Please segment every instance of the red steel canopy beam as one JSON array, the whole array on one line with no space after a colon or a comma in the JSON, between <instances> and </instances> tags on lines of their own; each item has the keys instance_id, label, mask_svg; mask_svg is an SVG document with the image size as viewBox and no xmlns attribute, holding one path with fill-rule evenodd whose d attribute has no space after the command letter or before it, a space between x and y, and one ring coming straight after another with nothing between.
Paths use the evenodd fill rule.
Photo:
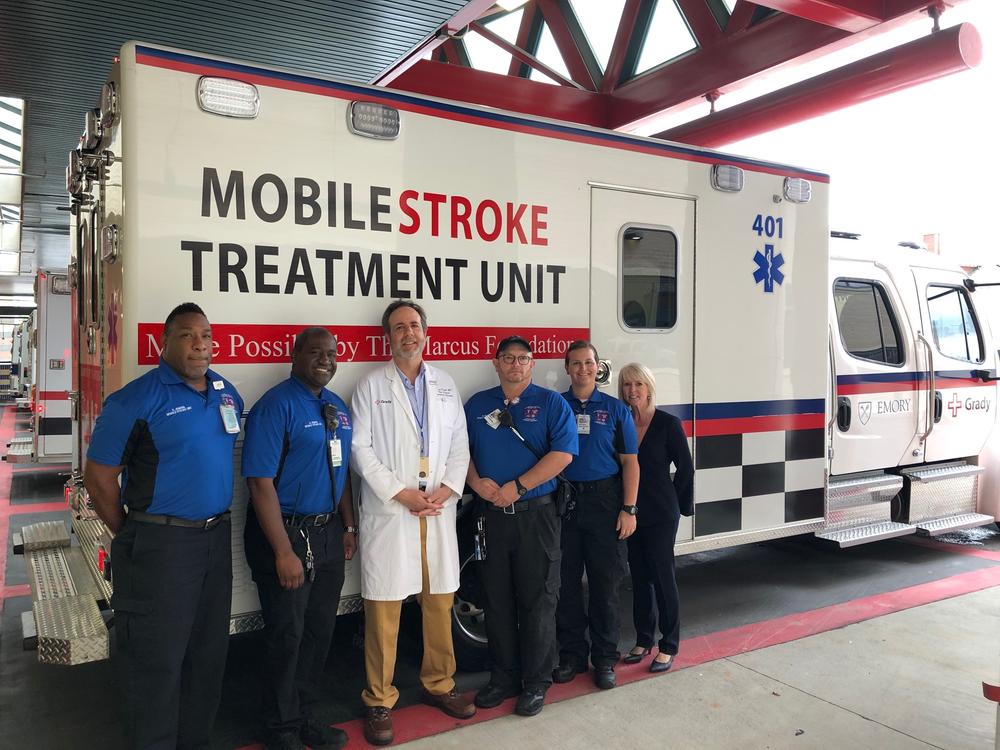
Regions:
<instances>
[{"instance_id":1,"label":"red steel canopy beam","mask_svg":"<svg viewBox=\"0 0 1000 750\"><path fill-rule=\"evenodd\" d=\"M533 56L502 38L480 23L473 23L470 28L511 55L513 59L525 64L543 74L560 85L584 88L574 81L566 78Z\"/></svg>"},{"instance_id":2,"label":"red steel canopy beam","mask_svg":"<svg viewBox=\"0 0 1000 750\"><path fill-rule=\"evenodd\" d=\"M605 127L604 102L599 94L569 86L560 86L421 59L395 80L391 88L437 97L461 101L533 115L600 127Z\"/></svg>"},{"instance_id":3,"label":"red steel canopy beam","mask_svg":"<svg viewBox=\"0 0 1000 750\"><path fill-rule=\"evenodd\" d=\"M660 133L656 137L705 147L718 148L739 140L825 114L974 67L979 64L982 56L981 39L975 27L966 23L935 33L786 88Z\"/></svg>"},{"instance_id":4,"label":"red steel canopy beam","mask_svg":"<svg viewBox=\"0 0 1000 750\"><path fill-rule=\"evenodd\" d=\"M756 4L818 23L853 33L860 32L878 24L885 20L882 14L883 0L753 0Z\"/></svg>"}]
</instances>

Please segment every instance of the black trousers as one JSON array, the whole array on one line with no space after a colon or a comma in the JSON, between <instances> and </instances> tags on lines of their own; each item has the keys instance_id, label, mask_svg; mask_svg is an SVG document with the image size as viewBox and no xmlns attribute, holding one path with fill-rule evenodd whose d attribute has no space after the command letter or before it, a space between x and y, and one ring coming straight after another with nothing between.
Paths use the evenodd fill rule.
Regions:
<instances>
[{"instance_id":1,"label":"black trousers","mask_svg":"<svg viewBox=\"0 0 1000 750\"><path fill-rule=\"evenodd\" d=\"M680 628L679 609L679 595L675 577L674 546L678 523L677 519L650 527L638 526L635 533L628 539L628 556L633 588L633 617L636 633L636 645L649 649L654 645L658 618L659 629L662 635L657 646L662 653L673 655L678 653Z\"/></svg>"},{"instance_id":2,"label":"black trousers","mask_svg":"<svg viewBox=\"0 0 1000 750\"><path fill-rule=\"evenodd\" d=\"M557 633L560 661L586 665L588 656L595 667L614 666L620 657L618 646L620 635L619 608L619 587L625 571L626 545L618 536L616 526L622 502L621 486L619 482L604 492L577 491L576 508L570 517L563 521L561 535L561 585L557 611ZM582 577L585 570L588 583L588 605L585 612ZM586 635L589 626L589 646Z\"/></svg>"},{"instance_id":3,"label":"black trousers","mask_svg":"<svg viewBox=\"0 0 1000 750\"><path fill-rule=\"evenodd\" d=\"M557 664L558 654L555 630L555 617L560 581L560 521L554 503L531 510L522 510L512 515L485 509L487 557L478 564L485 602L486 628L492 662L491 682L503 688L546 688L552 683L551 673Z\"/></svg>"},{"instance_id":4,"label":"black trousers","mask_svg":"<svg viewBox=\"0 0 1000 750\"><path fill-rule=\"evenodd\" d=\"M231 524L227 518L209 530L127 521L112 542L111 555L113 586L112 606L115 611L116 650L130 746L144 749L207 748L221 695L228 646L232 583Z\"/></svg>"},{"instance_id":5,"label":"black trousers","mask_svg":"<svg viewBox=\"0 0 1000 750\"><path fill-rule=\"evenodd\" d=\"M273 551L251 509L248 513L244 536L247 559L257 586L265 623L264 696L263 718L268 734L297 730L319 698L320 682L328 655L335 627L345 568L343 541L344 528L339 515L334 514L325 526L285 527L294 551L305 566L306 543L303 533L308 534L314 557L315 581L306 580L298 589L288 590L281 587L276 571Z\"/></svg>"}]
</instances>

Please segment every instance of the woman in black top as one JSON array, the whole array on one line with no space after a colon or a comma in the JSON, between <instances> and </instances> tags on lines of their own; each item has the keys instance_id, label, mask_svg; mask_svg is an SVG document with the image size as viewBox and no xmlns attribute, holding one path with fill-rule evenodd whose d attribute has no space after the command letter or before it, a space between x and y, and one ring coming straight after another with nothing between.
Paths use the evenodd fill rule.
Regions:
<instances>
[{"instance_id":1,"label":"woman in black top","mask_svg":"<svg viewBox=\"0 0 1000 750\"><path fill-rule=\"evenodd\" d=\"M680 515L691 516L693 512L693 463L682 425L676 417L655 407L655 380L649 369L637 362L623 366L619 373L619 391L621 399L630 407L638 431L640 475L636 532L628 539L628 555L633 588L633 617L637 637L635 646L623 660L628 664L638 663L650 652L656 636L657 614L662 635L658 644L659 651L648 667L652 673L669 670L679 645L679 599L674 570L674 545ZM674 478L670 477L671 463L675 469Z\"/></svg>"}]
</instances>

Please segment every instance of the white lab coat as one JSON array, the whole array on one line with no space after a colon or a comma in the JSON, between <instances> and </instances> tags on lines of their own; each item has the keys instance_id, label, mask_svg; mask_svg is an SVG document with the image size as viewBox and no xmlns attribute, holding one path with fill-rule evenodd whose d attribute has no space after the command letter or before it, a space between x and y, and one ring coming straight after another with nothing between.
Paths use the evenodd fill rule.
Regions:
<instances>
[{"instance_id":1,"label":"white lab coat","mask_svg":"<svg viewBox=\"0 0 1000 750\"><path fill-rule=\"evenodd\" d=\"M422 580L419 519L392 497L404 488L417 488L420 456L420 434L405 389L392 360L364 377L355 390L351 410L353 419L352 466L362 480L360 503L359 542L362 577L362 597L372 600L396 601L421 592ZM451 376L425 363L426 401L429 463L428 494L445 485L453 491L440 515L427 517L427 550L430 594L455 592L459 586L459 559L456 528L457 504L464 488L470 458L463 402Z\"/></svg>"}]
</instances>

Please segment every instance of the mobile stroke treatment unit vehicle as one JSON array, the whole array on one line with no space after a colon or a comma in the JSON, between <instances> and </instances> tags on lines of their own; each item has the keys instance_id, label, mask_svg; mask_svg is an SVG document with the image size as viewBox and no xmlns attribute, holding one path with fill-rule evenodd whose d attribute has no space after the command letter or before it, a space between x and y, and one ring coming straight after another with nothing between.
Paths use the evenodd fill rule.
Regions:
<instances>
[{"instance_id":1,"label":"mobile stroke treatment unit vehicle","mask_svg":"<svg viewBox=\"0 0 1000 750\"><path fill-rule=\"evenodd\" d=\"M977 514L977 458L996 414L995 352L982 331L962 275L929 256L896 252L881 262L864 257L853 240L831 260L826 174L664 142L131 43L121 51L67 171L73 209L75 468L68 490L80 549L92 568L107 568L107 534L90 509L78 477L102 399L157 362L163 318L174 305L189 300L202 305L214 327L213 367L236 385L249 405L288 373L293 334L305 326L326 324L338 337L339 369L330 387L349 401L361 375L391 355L378 321L388 300L411 297L427 307L430 323L425 355L452 373L464 397L498 382L490 362L499 339L516 332L533 342L536 383L564 391L568 383L562 360L568 341L589 336L601 352L603 386L615 392L618 367L637 360L653 369L659 406L682 417L696 460L696 513L681 523L676 550L685 553L811 532L845 544L994 520ZM99 592L40 605L86 612L93 639L38 632L40 658L72 662L108 652L95 598L107 601L109 584L98 574ZM246 484L238 477L234 502L234 632L257 626L259 604L241 552ZM455 608L458 648L481 643L482 615L471 564L466 565ZM359 569L351 562L343 593L341 611L359 609ZM75 567L75 548L57 550Z\"/></svg>"}]
</instances>

